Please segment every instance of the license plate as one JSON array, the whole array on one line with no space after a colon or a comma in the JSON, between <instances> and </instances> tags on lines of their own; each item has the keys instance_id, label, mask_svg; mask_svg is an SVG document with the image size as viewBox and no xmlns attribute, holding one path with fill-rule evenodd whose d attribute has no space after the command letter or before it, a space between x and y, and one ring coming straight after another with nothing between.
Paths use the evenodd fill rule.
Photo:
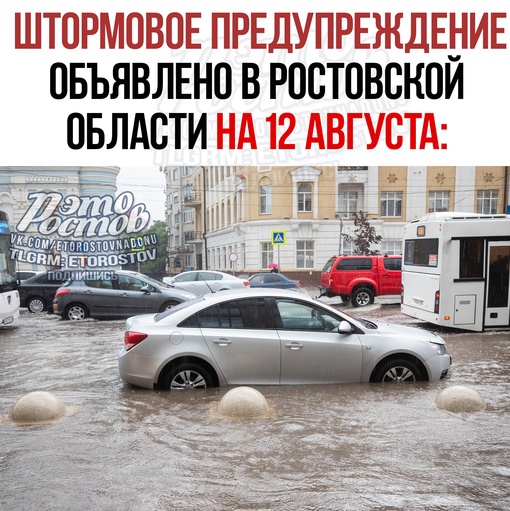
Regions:
<instances>
[{"instance_id":1,"label":"license plate","mask_svg":"<svg viewBox=\"0 0 510 511\"><path fill-rule=\"evenodd\" d=\"M12 316L10 317L8 317L3 320L3 324L6 325L13 322L14 321L14 317Z\"/></svg>"}]
</instances>

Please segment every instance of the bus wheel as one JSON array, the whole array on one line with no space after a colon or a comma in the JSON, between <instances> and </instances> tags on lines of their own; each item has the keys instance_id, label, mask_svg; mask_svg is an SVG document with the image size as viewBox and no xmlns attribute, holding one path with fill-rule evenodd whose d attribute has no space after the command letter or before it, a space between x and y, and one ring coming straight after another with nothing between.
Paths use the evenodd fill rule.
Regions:
<instances>
[{"instance_id":1,"label":"bus wheel","mask_svg":"<svg viewBox=\"0 0 510 511\"><path fill-rule=\"evenodd\" d=\"M397 383L413 383L424 380L422 373L415 363L409 360L403 359L390 359L385 362L376 369L373 374L370 381L384 383L392 382Z\"/></svg>"},{"instance_id":2,"label":"bus wheel","mask_svg":"<svg viewBox=\"0 0 510 511\"><path fill-rule=\"evenodd\" d=\"M374 303L374 293L368 288L361 287L354 290L351 296L351 302L354 307L360 307L368 305Z\"/></svg>"}]
</instances>

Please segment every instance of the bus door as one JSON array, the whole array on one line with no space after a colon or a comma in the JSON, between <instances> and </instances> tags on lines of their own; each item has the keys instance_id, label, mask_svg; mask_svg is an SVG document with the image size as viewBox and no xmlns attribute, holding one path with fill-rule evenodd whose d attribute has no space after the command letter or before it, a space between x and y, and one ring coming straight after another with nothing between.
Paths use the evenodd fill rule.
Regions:
<instances>
[{"instance_id":1,"label":"bus door","mask_svg":"<svg viewBox=\"0 0 510 511\"><path fill-rule=\"evenodd\" d=\"M510 273L509 269L510 255L510 245L508 241L503 241L499 242L489 242L488 247L487 270L487 283L485 321L485 326L506 326L510 324L510 305L509 295Z\"/></svg>"}]
</instances>

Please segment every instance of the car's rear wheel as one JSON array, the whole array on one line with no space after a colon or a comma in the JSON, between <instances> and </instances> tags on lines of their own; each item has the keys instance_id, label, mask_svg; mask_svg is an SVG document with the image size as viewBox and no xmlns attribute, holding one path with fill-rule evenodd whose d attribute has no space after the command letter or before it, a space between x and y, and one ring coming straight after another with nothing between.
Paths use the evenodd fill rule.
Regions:
<instances>
[{"instance_id":1,"label":"car's rear wheel","mask_svg":"<svg viewBox=\"0 0 510 511\"><path fill-rule=\"evenodd\" d=\"M365 287L361 287L354 290L351 297L351 302L354 307L360 307L368 305L374 303L374 294L372 290Z\"/></svg>"},{"instance_id":2,"label":"car's rear wheel","mask_svg":"<svg viewBox=\"0 0 510 511\"><path fill-rule=\"evenodd\" d=\"M73 304L67 308L64 317L69 320L74 321L79 321L87 318L89 314L87 309L84 305L80 304Z\"/></svg>"},{"instance_id":3,"label":"car's rear wheel","mask_svg":"<svg viewBox=\"0 0 510 511\"><path fill-rule=\"evenodd\" d=\"M214 380L208 370L196 363L184 363L172 367L165 377L164 384L165 389L173 391L188 390L196 390L209 388L214 386Z\"/></svg>"},{"instance_id":4,"label":"car's rear wheel","mask_svg":"<svg viewBox=\"0 0 510 511\"><path fill-rule=\"evenodd\" d=\"M172 308L178 304L180 302L174 301L170 301L165 303L164 303L160 309L160 312L164 312Z\"/></svg>"},{"instance_id":5,"label":"car's rear wheel","mask_svg":"<svg viewBox=\"0 0 510 511\"><path fill-rule=\"evenodd\" d=\"M27 307L30 313L41 313L45 311L46 309L46 301L41 297L31 297L27 302Z\"/></svg>"},{"instance_id":6,"label":"car's rear wheel","mask_svg":"<svg viewBox=\"0 0 510 511\"><path fill-rule=\"evenodd\" d=\"M423 381L424 377L419 367L412 361L404 359L390 359L384 363L375 371L371 381L376 382L387 383L391 382L398 383L414 383L417 381Z\"/></svg>"}]
</instances>

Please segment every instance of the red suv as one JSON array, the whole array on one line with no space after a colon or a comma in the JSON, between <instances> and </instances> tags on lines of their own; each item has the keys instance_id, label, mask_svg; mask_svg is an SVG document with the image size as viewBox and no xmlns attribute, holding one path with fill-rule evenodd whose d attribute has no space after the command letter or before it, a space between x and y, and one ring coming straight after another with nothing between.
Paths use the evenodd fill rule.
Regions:
<instances>
[{"instance_id":1,"label":"red suv","mask_svg":"<svg viewBox=\"0 0 510 511\"><path fill-rule=\"evenodd\" d=\"M399 295L401 291L401 274L402 256L363 256L334 256L330 258L323 268L321 276L320 294L328 296L340 296L345 303L350 299L353 306L358 307L373 303L375 296L384 295Z\"/></svg>"}]
</instances>

